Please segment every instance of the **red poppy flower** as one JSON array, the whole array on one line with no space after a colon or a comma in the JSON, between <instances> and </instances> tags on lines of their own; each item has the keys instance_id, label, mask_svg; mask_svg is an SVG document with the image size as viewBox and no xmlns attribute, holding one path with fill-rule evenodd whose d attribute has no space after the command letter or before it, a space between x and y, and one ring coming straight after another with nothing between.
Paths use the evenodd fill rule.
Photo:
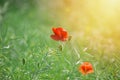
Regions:
<instances>
[{"instance_id":1,"label":"red poppy flower","mask_svg":"<svg viewBox=\"0 0 120 80\"><path fill-rule=\"evenodd\" d=\"M54 33L55 34L51 35L51 38L57 41L66 41L68 39L68 35L67 30L66 32L63 28L59 27L57 28L52 28L52 30Z\"/></svg>"},{"instance_id":2,"label":"red poppy flower","mask_svg":"<svg viewBox=\"0 0 120 80\"><path fill-rule=\"evenodd\" d=\"M94 72L93 68L91 63L87 62L85 62L81 64L79 68L79 71L84 75L89 74Z\"/></svg>"}]
</instances>

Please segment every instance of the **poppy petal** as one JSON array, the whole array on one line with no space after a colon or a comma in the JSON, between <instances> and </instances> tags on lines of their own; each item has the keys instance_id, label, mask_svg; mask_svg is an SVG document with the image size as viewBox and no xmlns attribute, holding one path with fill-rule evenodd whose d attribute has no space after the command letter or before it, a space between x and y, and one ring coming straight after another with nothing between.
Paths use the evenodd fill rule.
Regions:
<instances>
[{"instance_id":1,"label":"poppy petal","mask_svg":"<svg viewBox=\"0 0 120 80\"><path fill-rule=\"evenodd\" d=\"M84 63L80 65L79 70L83 75L90 74L88 73L93 73L94 71L91 63L87 62L84 62Z\"/></svg>"},{"instance_id":2,"label":"poppy petal","mask_svg":"<svg viewBox=\"0 0 120 80\"><path fill-rule=\"evenodd\" d=\"M55 35L59 36L60 38L61 36L61 31L57 28L52 28L53 31Z\"/></svg>"},{"instance_id":3,"label":"poppy petal","mask_svg":"<svg viewBox=\"0 0 120 80\"><path fill-rule=\"evenodd\" d=\"M60 31L65 31L63 28L59 27L56 29Z\"/></svg>"},{"instance_id":4,"label":"poppy petal","mask_svg":"<svg viewBox=\"0 0 120 80\"><path fill-rule=\"evenodd\" d=\"M52 28L52 30L56 35L56 28Z\"/></svg>"},{"instance_id":5,"label":"poppy petal","mask_svg":"<svg viewBox=\"0 0 120 80\"><path fill-rule=\"evenodd\" d=\"M68 38L68 33L66 31L62 31L62 37L64 38Z\"/></svg>"},{"instance_id":6,"label":"poppy petal","mask_svg":"<svg viewBox=\"0 0 120 80\"><path fill-rule=\"evenodd\" d=\"M61 39L59 37L55 35L51 35L51 38L58 41Z\"/></svg>"},{"instance_id":7,"label":"poppy petal","mask_svg":"<svg viewBox=\"0 0 120 80\"><path fill-rule=\"evenodd\" d=\"M93 70L89 70L89 71L86 72L88 73L93 73L94 71Z\"/></svg>"},{"instance_id":8,"label":"poppy petal","mask_svg":"<svg viewBox=\"0 0 120 80\"><path fill-rule=\"evenodd\" d=\"M66 41L68 39L68 35L67 30L66 32L63 28L59 27L57 28L52 28L52 30L54 33L55 34L51 35L51 38L58 41L58 40L62 41Z\"/></svg>"}]
</instances>

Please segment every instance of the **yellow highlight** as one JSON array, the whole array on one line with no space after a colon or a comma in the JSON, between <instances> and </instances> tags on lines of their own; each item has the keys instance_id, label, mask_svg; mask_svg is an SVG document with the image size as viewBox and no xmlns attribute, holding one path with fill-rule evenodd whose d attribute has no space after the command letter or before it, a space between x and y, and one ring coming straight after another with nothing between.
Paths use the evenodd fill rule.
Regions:
<instances>
[{"instance_id":1,"label":"yellow highlight","mask_svg":"<svg viewBox=\"0 0 120 80\"><path fill-rule=\"evenodd\" d=\"M90 44L91 45L95 47L93 48L99 47L105 49L109 52L110 51L114 51L115 49L116 48L120 46L119 40L120 34L120 0L69 0L71 1L71 5L69 7L70 9L66 11L67 16L66 18L66 22L65 22L67 26L71 26L72 30L75 31L74 36L75 38L75 35L77 39L75 39L76 41L79 37L80 39L85 38L82 40L88 40ZM70 5L70 2L69 3ZM65 17L64 18L65 20Z\"/></svg>"},{"instance_id":2,"label":"yellow highlight","mask_svg":"<svg viewBox=\"0 0 120 80\"><path fill-rule=\"evenodd\" d=\"M68 20L67 18L68 24L76 25L86 27L86 26L101 27L117 26L120 25L119 23L120 19L120 0L70 0L71 2L71 4L68 9L68 5L65 9L66 13L67 12L66 14L68 15ZM69 11L69 15L68 13ZM70 2L69 3L70 5Z\"/></svg>"}]
</instances>

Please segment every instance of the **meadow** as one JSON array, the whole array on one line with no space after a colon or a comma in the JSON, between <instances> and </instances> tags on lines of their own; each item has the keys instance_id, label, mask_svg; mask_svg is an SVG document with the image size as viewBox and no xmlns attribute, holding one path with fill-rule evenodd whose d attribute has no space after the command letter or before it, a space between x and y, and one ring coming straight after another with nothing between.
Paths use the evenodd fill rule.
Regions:
<instances>
[{"instance_id":1,"label":"meadow","mask_svg":"<svg viewBox=\"0 0 120 80\"><path fill-rule=\"evenodd\" d=\"M68 17L74 14L79 13L78 10L72 12L68 9L64 11L65 10L61 10L54 12L49 12L52 10L48 10L44 11L40 10L38 12L38 6L37 9L33 8L27 8L19 10L15 9L14 8L8 11L7 12L1 21L0 26L0 80L120 80L120 41L119 43L120 35L120 30L119 15L117 14L111 18L107 18L111 16L112 15L109 15L104 19L106 23L102 24L98 23L98 21L102 23L103 19L99 17L97 20L93 18L95 14L89 15L87 15L88 19L88 23L86 25L84 22L84 17L80 16L79 15L80 20L75 18L77 17L76 16ZM61 27L65 29L71 37L72 38L68 41L62 42L64 41L57 41L53 40L49 35L53 34L52 28L55 27ZM94 72L90 74L86 75L84 75L80 72L78 68L84 62L89 62L92 64ZM96 14L98 13L96 10ZM98 16L102 16L102 13L101 15ZM67 14L70 13L72 14ZM87 14L83 15L84 16ZM74 19L72 18L75 17Z\"/></svg>"}]
</instances>

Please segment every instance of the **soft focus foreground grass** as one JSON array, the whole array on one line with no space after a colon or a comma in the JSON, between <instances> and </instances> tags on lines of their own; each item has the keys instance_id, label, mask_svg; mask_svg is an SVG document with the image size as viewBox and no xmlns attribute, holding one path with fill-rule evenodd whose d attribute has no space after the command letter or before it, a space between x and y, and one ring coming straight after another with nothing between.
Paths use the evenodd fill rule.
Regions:
<instances>
[{"instance_id":1,"label":"soft focus foreground grass","mask_svg":"<svg viewBox=\"0 0 120 80\"><path fill-rule=\"evenodd\" d=\"M120 78L120 58L119 60L120 55L119 50L117 47L120 47L120 46L116 46L114 50L110 50L109 42L107 45L107 42L103 42L105 38L100 38L103 40L102 42L98 41L97 41L96 37L99 41L99 37L88 34L92 31L88 30L88 33L85 34L85 36L82 36L82 31L81 32L81 33L78 32L81 36L76 35L77 31L74 30L74 31L67 27L66 28L72 37L72 41L63 44L64 46L62 51L59 50L58 46L61 45L57 42L51 39L50 36L52 33L51 29L53 25L52 22L55 20L50 20L46 13L44 13L39 17L41 18L37 18L36 13L37 12L29 10L27 11L11 11L6 14L3 24L0 27L0 31L1 35L0 40L0 80L86 80L119 80ZM92 63L94 68L95 73L85 76L83 76L78 70L78 66L84 61L88 61ZM116 39L116 43L120 43ZM103 47L104 43L106 45ZM115 43L110 43L111 44L115 45L113 44ZM87 48L87 50L83 49Z\"/></svg>"}]
</instances>

